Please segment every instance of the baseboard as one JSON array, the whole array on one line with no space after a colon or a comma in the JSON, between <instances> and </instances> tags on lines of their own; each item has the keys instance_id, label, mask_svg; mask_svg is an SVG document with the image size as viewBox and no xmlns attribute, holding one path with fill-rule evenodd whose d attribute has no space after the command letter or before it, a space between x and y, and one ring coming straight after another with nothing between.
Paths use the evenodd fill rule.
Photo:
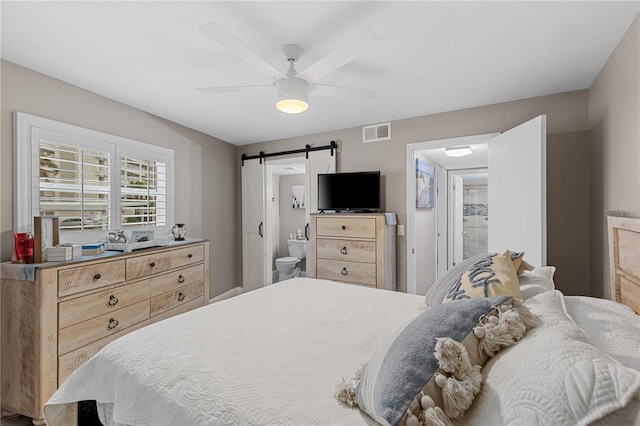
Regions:
<instances>
[{"instance_id":1,"label":"baseboard","mask_svg":"<svg viewBox=\"0 0 640 426\"><path fill-rule=\"evenodd\" d=\"M221 301L238 295L242 293L242 287L235 287L230 290L215 297L210 299L208 303L213 303Z\"/></svg>"}]
</instances>

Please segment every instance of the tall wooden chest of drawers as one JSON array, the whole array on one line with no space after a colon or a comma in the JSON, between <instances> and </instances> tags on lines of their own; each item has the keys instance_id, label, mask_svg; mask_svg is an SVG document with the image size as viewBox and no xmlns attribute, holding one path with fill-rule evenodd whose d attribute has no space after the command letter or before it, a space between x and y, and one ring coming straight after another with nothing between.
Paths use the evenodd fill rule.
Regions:
<instances>
[{"instance_id":1,"label":"tall wooden chest of drawers","mask_svg":"<svg viewBox=\"0 0 640 426\"><path fill-rule=\"evenodd\" d=\"M158 248L145 249L133 253L106 255L61 263L37 264L33 280L2 277L2 318L1 399L3 412L17 413L32 417L35 425L42 421L42 406L71 373L108 343L119 337L144 326L204 305L209 300L209 242L202 239Z\"/></svg>"},{"instance_id":2,"label":"tall wooden chest of drawers","mask_svg":"<svg viewBox=\"0 0 640 426\"><path fill-rule=\"evenodd\" d=\"M355 214L311 214L311 236L309 258L307 263L310 276L314 277L390 290L396 290L396 226L387 224L385 213Z\"/></svg>"}]
</instances>

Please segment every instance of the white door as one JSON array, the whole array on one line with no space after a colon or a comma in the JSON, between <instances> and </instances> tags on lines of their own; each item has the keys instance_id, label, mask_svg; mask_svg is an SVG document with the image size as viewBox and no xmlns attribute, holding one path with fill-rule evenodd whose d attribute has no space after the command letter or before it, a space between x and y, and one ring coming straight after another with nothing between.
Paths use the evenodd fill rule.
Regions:
<instances>
[{"instance_id":1,"label":"white door","mask_svg":"<svg viewBox=\"0 0 640 426\"><path fill-rule=\"evenodd\" d=\"M524 251L526 261L535 266L546 266L546 120L546 116L540 116L489 140L488 158L488 252L499 252L507 249L515 251Z\"/></svg>"},{"instance_id":2,"label":"white door","mask_svg":"<svg viewBox=\"0 0 640 426\"><path fill-rule=\"evenodd\" d=\"M336 173L336 150L331 150L314 151L310 152L306 161L305 175L306 193L305 213L306 217L306 224L304 233L307 238L311 238L310 231L310 214L318 212L317 205L317 190L318 174ZM315 271L315 268L313 256L310 256L310 247L307 243L306 269L308 272Z\"/></svg>"},{"instance_id":3,"label":"white door","mask_svg":"<svg viewBox=\"0 0 640 426\"><path fill-rule=\"evenodd\" d=\"M447 170L436 164L436 207L437 211L436 218L436 224L437 230L436 239L436 279L441 277L448 270L447 253L448 248L447 237L447 202Z\"/></svg>"},{"instance_id":4,"label":"white door","mask_svg":"<svg viewBox=\"0 0 640 426\"><path fill-rule=\"evenodd\" d=\"M243 250L243 291L246 292L265 286L265 253L266 249L264 240L265 226L265 164L258 159L245 160L242 168L242 220Z\"/></svg>"},{"instance_id":5,"label":"white door","mask_svg":"<svg viewBox=\"0 0 640 426\"><path fill-rule=\"evenodd\" d=\"M463 246L464 242L463 233L464 229L463 214L463 178L459 175L449 172L449 178L450 210L450 214L448 215L451 220L450 227L450 244L449 269L463 260Z\"/></svg>"}]
</instances>

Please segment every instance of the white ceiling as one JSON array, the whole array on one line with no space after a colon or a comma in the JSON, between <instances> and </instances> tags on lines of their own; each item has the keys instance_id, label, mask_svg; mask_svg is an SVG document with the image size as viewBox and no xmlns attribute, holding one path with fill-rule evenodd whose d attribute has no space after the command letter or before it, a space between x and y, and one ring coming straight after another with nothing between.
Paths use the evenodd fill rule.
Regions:
<instances>
[{"instance_id":1,"label":"white ceiling","mask_svg":"<svg viewBox=\"0 0 640 426\"><path fill-rule=\"evenodd\" d=\"M569 2L415 2L380 1L366 2L184 2L45 2L1 1L1 58L15 63L237 145L310 134L586 88L590 86L640 10L640 1ZM273 84L274 79L249 65L205 35L199 27L216 21L283 72L288 67L281 53L281 45L294 42L306 49L296 68L303 70L367 28L383 39L373 48L320 81L319 83L376 90L381 93L374 99L311 96L309 111L298 115L287 115L276 110L274 92L203 94L196 87Z\"/></svg>"}]
</instances>

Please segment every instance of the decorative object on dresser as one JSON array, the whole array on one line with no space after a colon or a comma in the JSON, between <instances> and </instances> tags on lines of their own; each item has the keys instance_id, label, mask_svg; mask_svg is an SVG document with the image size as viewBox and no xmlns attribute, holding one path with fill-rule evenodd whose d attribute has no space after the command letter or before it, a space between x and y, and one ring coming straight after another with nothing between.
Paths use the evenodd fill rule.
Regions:
<instances>
[{"instance_id":1,"label":"decorative object on dresser","mask_svg":"<svg viewBox=\"0 0 640 426\"><path fill-rule=\"evenodd\" d=\"M310 254L307 265L308 273L313 277L369 286L381 289L396 290L396 224L387 220L389 213L359 213L357 214L311 214L311 235Z\"/></svg>"},{"instance_id":2,"label":"decorative object on dresser","mask_svg":"<svg viewBox=\"0 0 640 426\"><path fill-rule=\"evenodd\" d=\"M175 241L182 241L185 239L187 231L184 223L177 223L179 224L175 224L172 228L172 234L174 238Z\"/></svg>"},{"instance_id":3,"label":"decorative object on dresser","mask_svg":"<svg viewBox=\"0 0 640 426\"><path fill-rule=\"evenodd\" d=\"M611 300L630 306L638 315L640 312L640 212L620 211L606 211L608 227L609 243L609 259L611 294Z\"/></svg>"},{"instance_id":4,"label":"decorative object on dresser","mask_svg":"<svg viewBox=\"0 0 640 426\"><path fill-rule=\"evenodd\" d=\"M23 265L2 264L2 387L1 399L3 412L17 413L34 418L34 425L42 422L42 406L70 374L108 343L123 335L147 325L205 305L209 298L208 240L192 240L184 243L175 243L167 247L148 249L131 253L111 253L67 263Z\"/></svg>"},{"instance_id":5,"label":"decorative object on dresser","mask_svg":"<svg viewBox=\"0 0 640 426\"><path fill-rule=\"evenodd\" d=\"M36 216L34 219L34 263L46 262L46 248L56 246L59 242L59 218L56 216Z\"/></svg>"}]
</instances>

